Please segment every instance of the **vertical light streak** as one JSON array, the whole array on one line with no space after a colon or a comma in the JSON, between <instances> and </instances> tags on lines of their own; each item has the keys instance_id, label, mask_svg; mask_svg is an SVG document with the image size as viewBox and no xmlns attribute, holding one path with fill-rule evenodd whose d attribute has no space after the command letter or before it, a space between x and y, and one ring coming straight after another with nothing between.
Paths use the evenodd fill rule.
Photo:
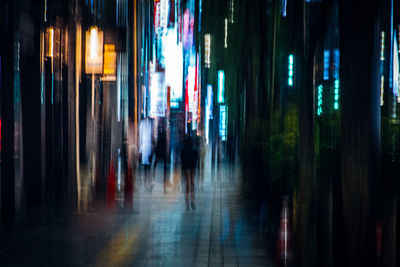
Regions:
<instances>
[{"instance_id":1,"label":"vertical light streak","mask_svg":"<svg viewBox=\"0 0 400 267\"><path fill-rule=\"evenodd\" d=\"M45 0L44 3L44 22L47 22L47 0Z\"/></svg>"},{"instance_id":2,"label":"vertical light streak","mask_svg":"<svg viewBox=\"0 0 400 267\"><path fill-rule=\"evenodd\" d=\"M134 112L134 142L137 143L137 135L138 115L138 107L139 102L137 99L137 47L137 21L136 23L137 17L137 9L136 11L137 5L136 0L133 0L133 13L134 11L133 22L134 25L133 30L134 31L133 38L133 56L134 60L133 64L134 68L134 95L132 100L134 104L135 109Z\"/></svg>"},{"instance_id":3,"label":"vertical light streak","mask_svg":"<svg viewBox=\"0 0 400 267\"><path fill-rule=\"evenodd\" d=\"M53 28L49 28L48 35L48 44L49 42L48 49L49 49L48 52L49 57L53 58L54 46L54 30Z\"/></svg>"},{"instance_id":4,"label":"vertical light streak","mask_svg":"<svg viewBox=\"0 0 400 267\"><path fill-rule=\"evenodd\" d=\"M117 73L117 118L118 122L120 122L121 110L121 89L122 67L122 57L120 54L119 59Z\"/></svg>"},{"instance_id":5,"label":"vertical light streak","mask_svg":"<svg viewBox=\"0 0 400 267\"><path fill-rule=\"evenodd\" d=\"M40 50L40 63L41 81L41 104L45 103L44 102L44 63L45 45L45 36L44 32L41 32Z\"/></svg>"},{"instance_id":6,"label":"vertical light streak","mask_svg":"<svg viewBox=\"0 0 400 267\"><path fill-rule=\"evenodd\" d=\"M227 48L228 46L228 20L229 19L225 18L225 25L224 29L225 28L224 43L224 48Z\"/></svg>"},{"instance_id":7,"label":"vertical light streak","mask_svg":"<svg viewBox=\"0 0 400 267\"><path fill-rule=\"evenodd\" d=\"M76 45L75 50L76 54L75 55L75 117L76 137L75 135L76 141L76 173L77 189L78 207L77 209L79 213L80 211L81 192L80 187L81 184L80 179L80 158L79 153L80 155L79 146L80 141L79 138L79 83L80 79L81 61L81 47L82 43L81 36L82 34L81 29L81 25L76 25Z\"/></svg>"},{"instance_id":8,"label":"vertical light streak","mask_svg":"<svg viewBox=\"0 0 400 267\"><path fill-rule=\"evenodd\" d=\"M385 51L385 32L383 31L381 31L380 46L380 60L383 61L385 60L384 49Z\"/></svg>"},{"instance_id":9,"label":"vertical light streak","mask_svg":"<svg viewBox=\"0 0 400 267\"><path fill-rule=\"evenodd\" d=\"M381 75L380 84L381 82L380 87L381 94L380 101L380 105L383 106L384 102L384 75Z\"/></svg>"},{"instance_id":10,"label":"vertical light streak","mask_svg":"<svg viewBox=\"0 0 400 267\"><path fill-rule=\"evenodd\" d=\"M320 85L318 87L318 97L317 114L318 116L322 115L323 111L322 108L323 100L322 95L323 97L323 87L324 86Z\"/></svg>"},{"instance_id":11,"label":"vertical light streak","mask_svg":"<svg viewBox=\"0 0 400 267\"><path fill-rule=\"evenodd\" d=\"M329 78L329 73L330 57L330 52L329 50L325 50L324 53L324 65L323 78L324 80L328 80Z\"/></svg>"},{"instance_id":12,"label":"vertical light streak","mask_svg":"<svg viewBox=\"0 0 400 267\"><path fill-rule=\"evenodd\" d=\"M339 80L335 80L334 85L334 110L338 110L339 108Z\"/></svg>"},{"instance_id":13,"label":"vertical light streak","mask_svg":"<svg viewBox=\"0 0 400 267\"><path fill-rule=\"evenodd\" d=\"M205 57L205 66L206 68L210 68L211 62L211 35L209 34L205 34L204 38L205 46L205 51L204 49Z\"/></svg>"},{"instance_id":14,"label":"vertical light streak","mask_svg":"<svg viewBox=\"0 0 400 267\"><path fill-rule=\"evenodd\" d=\"M225 83L225 75L223 70L219 70L221 71L218 71L218 103L224 103L224 99Z\"/></svg>"},{"instance_id":15,"label":"vertical light streak","mask_svg":"<svg viewBox=\"0 0 400 267\"><path fill-rule=\"evenodd\" d=\"M92 74L91 87L91 114L93 121L94 119L94 110L95 106L94 105L95 97L94 93L95 95L95 78L94 74Z\"/></svg>"},{"instance_id":16,"label":"vertical light streak","mask_svg":"<svg viewBox=\"0 0 400 267\"><path fill-rule=\"evenodd\" d=\"M292 54L290 54L289 57L288 74L288 84L289 86L293 86L293 82L294 66L294 59Z\"/></svg>"}]
</instances>

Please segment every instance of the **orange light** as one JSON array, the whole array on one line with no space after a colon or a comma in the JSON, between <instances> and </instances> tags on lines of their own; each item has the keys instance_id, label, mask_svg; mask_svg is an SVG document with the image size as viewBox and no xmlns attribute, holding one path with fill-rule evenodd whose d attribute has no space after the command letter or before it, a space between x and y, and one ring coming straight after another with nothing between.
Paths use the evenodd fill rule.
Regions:
<instances>
[{"instance_id":1,"label":"orange light","mask_svg":"<svg viewBox=\"0 0 400 267\"><path fill-rule=\"evenodd\" d=\"M47 31L48 37L48 51L47 56L52 57L53 57L54 53L54 28L50 27L50 29L49 27Z\"/></svg>"},{"instance_id":2,"label":"orange light","mask_svg":"<svg viewBox=\"0 0 400 267\"><path fill-rule=\"evenodd\" d=\"M113 44L105 44L104 47L104 64L103 73L104 75L102 79L104 81L115 81L116 79L116 54L115 45Z\"/></svg>"}]
</instances>

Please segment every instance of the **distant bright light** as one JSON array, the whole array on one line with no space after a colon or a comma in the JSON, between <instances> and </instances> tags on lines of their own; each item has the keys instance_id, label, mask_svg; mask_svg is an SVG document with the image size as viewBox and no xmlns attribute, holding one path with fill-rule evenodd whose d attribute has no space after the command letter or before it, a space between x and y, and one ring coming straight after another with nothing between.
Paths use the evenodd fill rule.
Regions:
<instances>
[{"instance_id":1,"label":"distant bright light","mask_svg":"<svg viewBox=\"0 0 400 267\"><path fill-rule=\"evenodd\" d=\"M225 75L223 70L219 70L218 73L218 103L224 103L225 101L224 97L225 87Z\"/></svg>"},{"instance_id":2,"label":"distant bright light","mask_svg":"<svg viewBox=\"0 0 400 267\"><path fill-rule=\"evenodd\" d=\"M288 73L288 84L289 86L293 86L293 82L294 68L294 58L292 54L289 55Z\"/></svg>"}]
</instances>

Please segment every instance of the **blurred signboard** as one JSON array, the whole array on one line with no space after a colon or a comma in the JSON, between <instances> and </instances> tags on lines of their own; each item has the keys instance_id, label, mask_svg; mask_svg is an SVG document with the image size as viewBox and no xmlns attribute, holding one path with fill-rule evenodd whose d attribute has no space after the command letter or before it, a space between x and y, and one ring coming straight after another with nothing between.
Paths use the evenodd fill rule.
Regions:
<instances>
[{"instance_id":1,"label":"blurred signboard","mask_svg":"<svg viewBox=\"0 0 400 267\"><path fill-rule=\"evenodd\" d=\"M115 45L113 44L105 44L104 47L104 58L103 71L103 75L102 80L105 81L116 81L116 52Z\"/></svg>"},{"instance_id":2,"label":"blurred signboard","mask_svg":"<svg viewBox=\"0 0 400 267\"><path fill-rule=\"evenodd\" d=\"M86 31L85 60L85 72L88 74L101 74L103 71L103 31L99 31L97 27L92 27L90 30Z\"/></svg>"}]
</instances>

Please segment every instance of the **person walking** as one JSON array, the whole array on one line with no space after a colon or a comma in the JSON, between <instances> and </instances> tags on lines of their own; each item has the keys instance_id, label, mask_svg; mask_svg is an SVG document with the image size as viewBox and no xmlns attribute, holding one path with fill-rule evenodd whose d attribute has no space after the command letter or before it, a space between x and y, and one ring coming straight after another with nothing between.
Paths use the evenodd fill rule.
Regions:
<instances>
[{"instance_id":1,"label":"person walking","mask_svg":"<svg viewBox=\"0 0 400 267\"><path fill-rule=\"evenodd\" d=\"M166 191L167 181L167 177L168 157L169 153L167 153L167 148L166 131L161 128L158 133L158 138L156 147L155 151L155 155L153 171L153 178L154 180L156 176L156 172L157 164L159 160L163 160L163 171L164 169L163 176L163 188L164 194Z\"/></svg>"},{"instance_id":2,"label":"person walking","mask_svg":"<svg viewBox=\"0 0 400 267\"><path fill-rule=\"evenodd\" d=\"M191 136L187 136L184 140L183 148L181 152L181 156L182 172L184 176L185 180L185 194L186 210L190 210L190 207L194 210L195 208L195 202L194 204L195 197L194 182L195 172L195 168L197 164L198 158L198 154L195 150L193 146L194 146L193 139ZM190 200L190 206L189 205L189 198Z\"/></svg>"},{"instance_id":3,"label":"person walking","mask_svg":"<svg viewBox=\"0 0 400 267\"><path fill-rule=\"evenodd\" d=\"M153 148L152 139L152 125L151 121L147 118L143 120L142 119L140 126L140 147L141 161L143 166L144 172L144 181L143 181L145 189L150 191L152 187L152 182L150 177L151 159L152 152Z\"/></svg>"}]
</instances>

